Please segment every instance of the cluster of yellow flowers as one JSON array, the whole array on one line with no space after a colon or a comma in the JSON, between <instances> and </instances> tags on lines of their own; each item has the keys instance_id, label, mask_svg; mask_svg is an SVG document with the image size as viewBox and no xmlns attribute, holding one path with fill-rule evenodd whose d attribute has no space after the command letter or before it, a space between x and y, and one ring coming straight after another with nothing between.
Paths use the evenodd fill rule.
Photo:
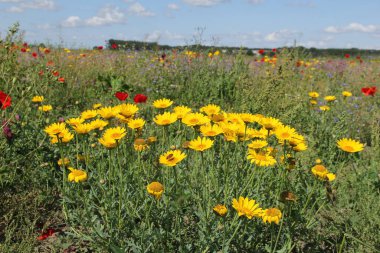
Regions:
<instances>
[{"instance_id":1,"label":"cluster of yellow flowers","mask_svg":"<svg viewBox=\"0 0 380 253\"><path fill-rule=\"evenodd\" d=\"M314 91L312 91L308 93L310 100L310 104L313 105L317 105L318 103L317 98L320 96L318 92ZM336 96L330 95L324 97L324 100L328 103L334 102L337 99ZM343 91L342 94L343 98L351 97L352 95L352 93L348 91ZM322 111L328 111L330 110L330 106L327 105L323 105L318 108Z\"/></svg>"},{"instance_id":2,"label":"cluster of yellow flowers","mask_svg":"<svg viewBox=\"0 0 380 253\"><path fill-rule=\"evenodd\" d=\"M50 105L42 105L42 103L45 99L44 100L44 96L35 96L32 98L32 102L34 103L38 103L41 104L38 108L38 110L45 112L51 111L54 108Z\"/></svg>"},{"instance_id":3,"label":"cluster of yellow flowers","mask_svg":"<svg viewBox=\"0 0 380 253\"><path fill-rule=\"evenodd\" d=\"M240 196L238 200L234 198L232 202L232 206L237 212L239 217L244 216L251 220L254 217L261 218L264 223L270 223L274 222L274 223L278 224L282 217L282 214L280 210L276 208L262 209L256 201L247 197L245 198ZM217 204L213 209L216 214L223 217L227 214L228 210L226 206L221 204Z\"/></svg>"}]
</instances>

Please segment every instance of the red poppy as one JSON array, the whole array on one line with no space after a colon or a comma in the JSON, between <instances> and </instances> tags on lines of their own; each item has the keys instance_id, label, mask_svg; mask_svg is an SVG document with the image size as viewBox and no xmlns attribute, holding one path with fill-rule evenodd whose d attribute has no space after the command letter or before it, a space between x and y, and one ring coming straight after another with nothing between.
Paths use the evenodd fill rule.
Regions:
<instances>
[{"instance_id":1,"label":"red poppy","mask_svg":"<svg viewBox=\"0 0 380 253\"><path fill-rule=\"evenodd\" d=\"M145 103L147 100L147 96L146 96L142 94L136 94L134 98L134 102L137 103Z\"/></svg>"},{"instance_id":2,"label":"red poppy","mask_svg":"<svg viewBox=\"0 0 380 253\"><path fill-rule=\"evenodd\" d=\"M115 97L119 99L121 101L123 101L127 99L129 95L127 94L129 93L123 92L116 92L115 95Z\"/></svg>"},{"instance_id":3,"label":"red poppy","mask_svg":"<svg viewBox=\"0 0 380 253\"><path fill-rule=\"evenodd\" d=\"M27 48L28 46L29 45L25 42L24 44L23 42L23 47Z\"/></svg>"},{"instance_id":4,"label":"red poppy","mask_svg":"<svg viewBox=\"0 0 380 253\"><path fill-rule=\"evenodd\" d=\"M355 57L357 58L356 59L360 60L361 58L361 56L359 55Z\"/></svg>"},{"instance_id":5,"label":"red poppy","mask_svg":"<svg viewBox=\"0 0 380 253\"><path fill-rule=\"evenodd\" d=\"M349 54L345 54L344 57L346 58L350 58L350 55Z\"/></svg>"},{"instance_id":6,"label":"red poppy","mask_svg":"<svg viewBox=\"0 0 380 253\"><path fill-rule=\"evenodd\" d=\"M273 52L275 53L277 50L276 48L273 48L272 51Z\"/></svg>"},{"instance_id":7,"label":"red poppy","mask_svg":"<svg viewBox=\"0 0 380 253\"><path fill-rule=\"evenodd\" d=\"M103 46L98 46L97 48L98 50L102 50L103 48Z\"/></svg>"},{"instance_id":8,"label":"red poppy","mask_svg":"<svg viewBox=\"0 0 380 253\"><path fill-rule=\"evenodd\" d=\"M21 52L25 53L27 50L26 48L21 48Z\"/></svg>"},{"instance_id":9,"label":"red poppy","mask_svg":"<svg viewBox=\"0 0 380 253\"><path fill-rule=\"evenodd\" d=\"M112 49L117 49L118 47L118 45L117 44L113 44L111 45Z\"/></svg>"},{"instance_id":10,"label":"red poppy","mask_svg":"<svg viewBox=\"0 0 380 253\"><path fill-rule=\"evenodd\" d=\"M59 77L58 80L58 82L63 83L65 82L65 78L63 77Z\"/></svg>"},{"instance_id":11,"label":"red poppy","mask_svg":"<svg viewBox=\"0 0 380 253\"><path fill-rule=\"evenodd\" d=\"M42 233L41 235L37 237L37 240L44 240L51 236L55 233L55 230L51 228L47 229L47 231Z\"/></svg>"},{"instance_id":12,"label":"red poppy","mask_svg":"<svg viewBox=\"0 0 380 253\"><path fill-rule=\"evenodd\" d=\"M38 53L34 52L32 53L32 57L37 58L37 54Z\"/></svg>"},{"instance_id":13,"label":"red poppy","mask_svg":"<svg viewBox=\"0 0 380 253\"><path fill-rule=\"evenodd\" d=\"M263 49L261 49L257 52L261 55L263 55L265 52L265 50Z\"/></svg>"},{"instance_id":14,"label":"red poppy","mask_svg":"<svg viewBox=\"0 0 380 253\"><path fill-rule=\"evenodd\" d=\"M53 71L52 72L53 76L57 76L55 77L59 76L59 72L55 70Z\"/></svg>"},{"instance_id":15,"label":"red poppy","mask_svg":"<svg viewBox=\"0 0 380 253\"><path fill-rule=\"evenodd\" d=\"M41 76L44 74L43 70L40 70L38 74Z\"/></svg>"},{"instance_id":16,"label":"red poppy","mask_svg":"<svg viewBox=\"0 0 380 253\"><path fill-rule=\"evenodd\" d=\"M54 66L55 65L53 61L48 61L46 64L46 66Z\"/></svg>"},{"instance_id":17,"label":"red poppy","mask_svg":"<svg viewBox=\"0 0 380 253\"><path fill-rule=\"evenodd\" d=\"M361 89L362 93L366 96L370 96L368 95L374 96L375 92L376 94L377 88L378 87L374 86L372 87L365 87Z\"/></svg>"},{"instance_id":18,"label":"red poppy","mask_svg":"<svg viewBox=\"0 0 380 253\"><path fill-rule=\"evenodd\" d=\"M1 91L0 92L0 105L2 110L4 110L8 107L11 106L11 97L5 93Z\"/></svg>"}]
</instances>

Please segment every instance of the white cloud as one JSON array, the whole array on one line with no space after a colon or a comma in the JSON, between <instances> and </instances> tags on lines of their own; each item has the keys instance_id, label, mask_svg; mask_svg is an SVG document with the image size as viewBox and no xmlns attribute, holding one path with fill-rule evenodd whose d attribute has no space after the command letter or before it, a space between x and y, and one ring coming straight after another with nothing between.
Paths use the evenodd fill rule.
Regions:
<instances>
[{"instance_id":1,"label":"white cloud","mask_svg":"<svg viewBox=\"0 0 380 253\"><path fill-rule=\"evenodd\" d=\"M226 0L182 0L186 3L190 5L199 6L211 6L219 4L223 2L226 2Z\"/></svg>"},{"instance_id":2,"label":"white cloud","mask_svg":"<svg viewBox=\"0 0 380 253\"><path fill-rule=\"evenodd\" d=\"M164 31L164 32L156 30L156 31L151 32L153 33L146 34L143 40L147 42L156 42L161 41L165 43L171 42L175 40L178 41L183 41L187 38L183 35L179 34L174 34L168 31Z\"/></svg>"},{"instance_id":3,"label":"white cloud","mask_svg":"<svg viewBox=\"0 0 380 253\"><path fill-rule=\"evenodd\" d=\"M52 10L56 8L55 2L52 0L35 0L31 1L22 2L19 7L26 9L39 9Z\"/></svg>"},{"instance_id":4,"label":"white cloud","mask_svg":"<svg viewBox=\"0 0 380 253\"><path fill-rule=\"evenodd\" d=\"M16 3L21 2L21 0L0 0L0 3Z\"/></svg>"},{"instance_id":5,"label":"white cloud","mask_svg":"<svg viewBox=\"0 0 380 253\"><path fill-rule=\"evenodd\" d=\"M248 0L248 3L253 4L259 4L265 1L263 0Z\"/></svg>"},{"instance_id":6,"label":"white cloud","mask_svg":"<svg viewBox=\"0 0 380 253\"><path fill-rule=\"evenodd\" d=\"M372 33L376 32L380 30L380 27L375 25L369 24L370 25L365 25L358 23L354 22L344 27L330 26L324 29L325 32L332 33L342 33L357 32L368 33Z\"/></svg>"},{"instance_id":7,"label":"white cloud","mask_svg":"<svg viewBox=\"0 0 380 253\"><path fill-rule=\"evenodd\" d=\"M147 10L144 6L137 2L136 2L129 7L129 11L134 14L140 16L153 16L156 15L152 12Z\"/></svg>"},{"instance_id":8,"label":"white cloud","mask_svg":"<svg viewBox=\"0 0 380 253\"><path fill-rule=\"evenodd\" d=\"M113 24L120 23L124 23L125 21L125 16L123 12L122 13L118 7L108 6L106 6L99 11L98 15L85 20L84 23L89 26L99 26Z\"/></svg>"},{"instance_id":9,"label":"white cloud","mask_svg":"<svg viewBox=\"0 0 380 253\"><path fill-rule=\"evenodd\" d=\"M20 13L24 11L24 9L17 6L11 6L10 8L6 9L6 12L15 13Z\"/></svg>"},{"instance_id":10,"label":"white cloud","mask_svg":"<svg viewBox=\"0 0 380 253\"><path fill-rule=\"evenodd\" d=\"M126 22L125 18L125 14L117 7L112 6L108 5L101 9L99 11L97 16L94 16L87 19L81 19L80 17L76 16L69 16L68 18L61 22L62 27L67 27L90 26L101 26L105 25L118 24Z\"/></svg>"},{"instance_id":11,"label":"white cloud","mask_svg":"<svg viewBox=\"0 0 380 253\"><path fill-rule=\"evenodd\" d=\"M82 24L82 19L81 21L80 17L76 16L70 16L60 24L64 27L76 27Z\"/></svg>"},{"instance_id":12,"label":"white cloud","mask_svg":"<svg viewBox=\"0 0 380 253\"><path fill-rule=\"evenodd\" d=\"M167 7L172 10L179 10L179 6L177 4L173 3L169 4L168 3Z\"/></svg>"},{"instance_id":13,"label":"white cloud","mask_svg":"<svg viewBox=\"0 0 380 253\"><path fill-rule=\"evenodd\" d=\"M283 30L282 30L274 32L267 34L264 38L265 41L270 42L280 42L286 40L299 38L298 37L303 34L294 31L290 31L286 29L285 29Z\"/></svg>"}]
</instances>

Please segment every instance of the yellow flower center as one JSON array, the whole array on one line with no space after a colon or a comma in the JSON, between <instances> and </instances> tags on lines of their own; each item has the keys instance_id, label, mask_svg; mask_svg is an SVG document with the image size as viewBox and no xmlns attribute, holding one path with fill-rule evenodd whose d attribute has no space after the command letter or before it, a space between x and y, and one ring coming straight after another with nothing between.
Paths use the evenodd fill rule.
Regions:
<instances>
[{"instance_id":1,"label":"yellow flower center","mask_svg":"<svg viewBox=\"0 0 380 253\"><path fill-rule=\"evenodd\" d=\"M157 182L152 182L154 183L151 183L149 188L154 192L158 192L163 191L163 185Z\"/></svg>"},{"instance_id":2,"label":"yellow flower center","mask_svg":"<svg viewBox=\"0 0 380 253\"><path fill-rule=\"evenodd\" d=\"M279 210L274 208L271 208L266 210L266 215L268 216L275 217L279 215L280 214Z\"/></svg>"},{"instance_id":3,"label":"yellow flower center","mask_svg":"<svg viewBox=\"0 0 380 253\"><path fill-rule=\"evenodd\" d=\"M345 151L352 152L356 150L351 146L344 146L343 148Z\"/></svg>"},{"instance_id":4,"label":"yellow flower center","mask_svg":"<svg viewBox=\"0 0 380 253\"><path fill-rule=\"evenodd\" d=\"M316 165L315 168L316 171L322 173L327 171L327 169L322 165Z\"/></svg>"},{"instance_id":5,"label":"yellow flower center","mask_svg":"<svg viewBox=\"0 0 380 253\"><path fill-rule=\"evenodd\" d=\"M171 161L170 162L174 160L175 160L175 158L173 154L170 154L166 157L167 161Z\"/></svg>"}]
</instances>

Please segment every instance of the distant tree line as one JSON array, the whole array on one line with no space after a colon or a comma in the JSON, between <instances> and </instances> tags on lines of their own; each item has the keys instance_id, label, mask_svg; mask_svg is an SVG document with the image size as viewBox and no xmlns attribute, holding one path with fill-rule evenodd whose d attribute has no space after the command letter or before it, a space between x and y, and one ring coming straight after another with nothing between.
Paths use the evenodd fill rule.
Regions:
<instances>
[{"instance_id":1,"label":"distant tree line","mask_svg":"<svg viewBox=\"0 0 380 253\"><path fill-rule=\"evenodd\" d=\"M131 40L125 40L109 39L106 47L111 50L138 50L136 51L147 50L160 51L177 50L181 51L185 50L196 51L214 51L218 50L224 53L229 54L233 54L238 52L242 52L248 55L257 55L260 50L264 50L264 55L273 56L276 52L280 52L283 48L277 48L275 53L272 48L255 48L239 47L217 46L209 46L198 44L189 45L183 46L179 46L161 45L156 42L147 42ZM380 50L368 49L348 48L350 49L330 48L322 49L311 47L313 48L306 48L301 46L297 46L299 47L292 48L301 51L314 57L321 57L335 56L340 57L345 56L347 57L380 56Z\"/></svg>"}]
</instances>

